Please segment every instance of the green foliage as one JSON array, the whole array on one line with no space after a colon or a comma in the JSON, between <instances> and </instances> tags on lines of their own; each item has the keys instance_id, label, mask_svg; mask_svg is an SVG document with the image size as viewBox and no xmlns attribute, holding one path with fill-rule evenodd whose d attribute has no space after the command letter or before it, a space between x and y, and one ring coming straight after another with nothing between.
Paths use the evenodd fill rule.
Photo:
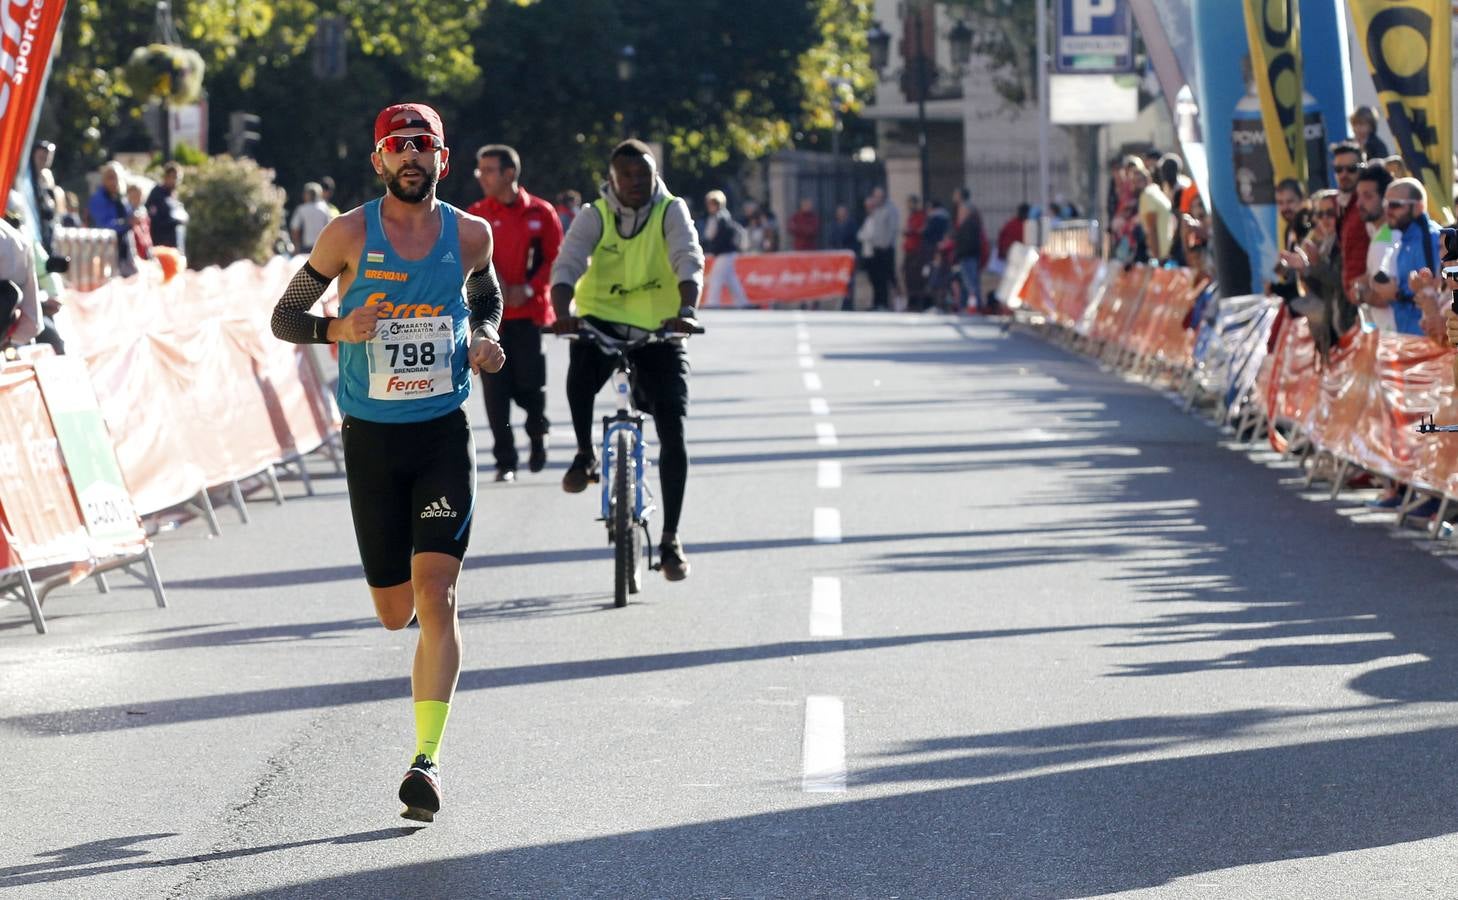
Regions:
<instances>
[{"instance_id":1,"label":"green foliage","mask_svg":"<svg viewBox=\"0 0 1458 900\"><path fill-rule=\"evenodd\" d=\"M873 0L429 0L172 0L180 41L204 60L210 113L208 148L224 149L230 111L248 111L262 118L256 156L291 192L327 174L338 181L337 204L346 209L381 190L369 162L372 117L388 102L412 98L434 104L443 114L455 164L442 185L442 196L465 206L480 196L471 174L474 148L490 140L514 143L525 155L524 184L546 195L570 186L594 195L611 146L630 132L666 147L672 188L686 192L753 157L790 145L807 133L812 144L829 124L832 99L850 114L871 86L863 37ZM56 173L63 184L82 193L84 176L119 149L156 149L140 118L159 82L125 66L132 52L155 40L155 0L71 0L37 136L58 143ZM326 15L344 22L347 77L325 82L315 75L316 33ZM618 82L618 50L628 43L637 49L637 73L630 83Z\"/></svg>"},{"instance_id":2,"label":"green foliage","mask_svg":"<svg viewBox=\"0 0 1458 900\"><path fill-rule=\"evenodd\" d=\"M205 164L211 159L208 155L190 144L179 142L172 156L172 160L177 162L185 167L197 167ZM153 176L154 180L160 179L161 168L170 160L163 154L159 152L153 156L148 172L155 170Z\"/></svg>"},{"instance_id":3,"label":"green foliage","mask_svg":"<svg viewBox=\"0 0 1458 900\"><path fill-rule=\"evenodd\" d=\"M274 182L273 173L251 160L217 156L186 172L178 189L179 196L190 215L187 237L188 262L192 268L201 268L213 264L226 265L238 259L248 258L261 263L269 258L284 221L284 193Z\"/></svg>"}]
</instances>

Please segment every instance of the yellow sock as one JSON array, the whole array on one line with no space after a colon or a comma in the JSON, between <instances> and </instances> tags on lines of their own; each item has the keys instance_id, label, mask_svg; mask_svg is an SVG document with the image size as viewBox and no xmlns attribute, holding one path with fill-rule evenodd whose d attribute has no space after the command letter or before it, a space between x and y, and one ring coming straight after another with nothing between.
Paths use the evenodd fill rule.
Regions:
<instances>
[{"instance_id":1,"label":"yellow sock","mask_svg":"<svg viewBox=\"0 0 1458 900\"><path fill-rule=\"evenodd\" d=\"M414 710L417 738L416 755L423 754L433 761L439 763L439 746L446 724L449 712L449 702L433 701L415 702Z\"/></svg>"}]
</instances>

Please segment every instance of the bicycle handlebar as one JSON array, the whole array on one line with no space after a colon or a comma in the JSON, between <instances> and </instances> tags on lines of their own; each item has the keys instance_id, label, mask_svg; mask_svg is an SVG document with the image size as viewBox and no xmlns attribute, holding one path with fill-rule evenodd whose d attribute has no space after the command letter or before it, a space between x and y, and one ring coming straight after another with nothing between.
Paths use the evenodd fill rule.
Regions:
<instances>
[{"instance_id":1,"label":"bicycle handlebar","mask_svg":"<svg viewBox=\"0 0 1458 900\"><path fill-rule=\"evenodd\" d=\"M578 319L578 332L557 335L569 339L587 339L605 351L611 353L626 353L652 344L684 341L691 335L700 335L706 333L703 326L693 322L693 330L685 332L662 327L648 332L639 337L630 339L621 339L607 333L586 320ZM557 334L551 327L545 326L541 329L543 334Z\"/></svg>"}]
</instances>

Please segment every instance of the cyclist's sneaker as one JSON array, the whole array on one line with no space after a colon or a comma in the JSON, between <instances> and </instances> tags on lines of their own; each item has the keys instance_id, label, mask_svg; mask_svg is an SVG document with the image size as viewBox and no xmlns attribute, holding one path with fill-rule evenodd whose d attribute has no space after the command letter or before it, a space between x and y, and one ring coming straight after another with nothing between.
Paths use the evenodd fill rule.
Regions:
<instances>
[{"instance_id":1,"label":"cyclist's sneaker","mask_svg":"<svg viewBox=\"0 0 1458 900\"><path fill-rule=\"evenodd\" d=\"M660 566L667 580L675 582L684 580L689 576L691 569L681 543L676 536L664 541L660 546Z\"/></svg>"},{"instance_id":2,"label":"cyclist's sneaker","mask_svg":"<svg viewBox=\"0 0 1458 900\"><path fill-rule=\"evenodd\" d=\"M530 437L531 447L528 462L529 472L538 473L545 467L547 459L548 435L534 435Z\"/></svg>"},{"instance_id":3,"label":"cyclist's sneaker","mask_svg":"<svg viewBox=\"0 0 1458 900\"><path fill-rule=\"evenodd\" d=\"M561 486L566 493L579 493L584 491L589 483L595 483L599 481L599 466L595 455L578 453L574 458L573 462L564 475Z\"/></svg>"},{"instance_id":4,"label":"cyclist's sneaker","mask_svg":"<svg viewBox=\"0 0 1458 900\"><path fill-rule=\"evenodd\" d=\"M400 813L403 818L430 823L440 808L442 793L438 766L423 753L416 757L399 787L399 798L406 808Z\"/></svg>"}]
</instances>

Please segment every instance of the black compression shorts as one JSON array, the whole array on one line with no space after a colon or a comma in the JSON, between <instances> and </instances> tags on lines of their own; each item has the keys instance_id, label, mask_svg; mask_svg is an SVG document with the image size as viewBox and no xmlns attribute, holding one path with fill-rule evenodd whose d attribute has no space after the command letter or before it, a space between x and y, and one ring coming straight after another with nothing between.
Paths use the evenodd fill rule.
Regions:
<instances>
[{"instance_id":1,"label":"black compression shorts","mask_svg":"<svg viewBox=\"0 0 1458 900\"><path fill-rule=\"evenodd\" d=\"M388 587L410 582L412 553L441 552L463 560L467 548L474 506L476 481L475 452L472 433L464 411L457 410L439 418L417 423L380 423L346 416L342 430L348 490L356 535L367 582L371 587Z\"/></svg>"}]
</instances>

